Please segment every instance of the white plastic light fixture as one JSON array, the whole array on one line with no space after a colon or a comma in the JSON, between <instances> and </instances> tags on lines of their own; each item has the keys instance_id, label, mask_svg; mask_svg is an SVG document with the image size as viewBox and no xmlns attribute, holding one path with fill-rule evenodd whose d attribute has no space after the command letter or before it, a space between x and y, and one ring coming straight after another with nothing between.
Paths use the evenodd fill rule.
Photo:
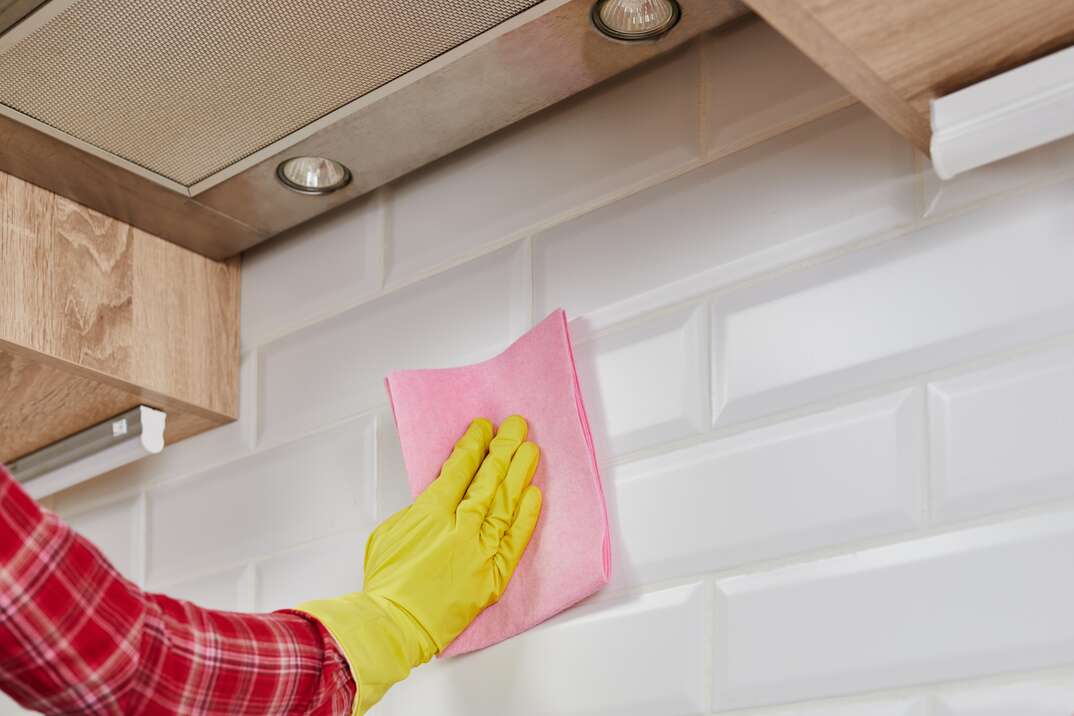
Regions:
<instances>
[{"instance_id":1,"label":"white plastic light fixture","mask_svg":"<svg viewBox=\"0 0 1074 716\"><path fill-rule=\"evenodd\" d=\"M1074 133L1074 46L1045 57L933 101L931 105L931 121L933 132L930 148L934 170L941 179L949 179L960 173L1045 144Z\"/></svg>"},{"instance_id":2,"label":"white plastic light fixture","mask_svg":"<svg viewBox=\"0 0 1074 716\"><path fill-rule=\"evenodd\" d=\"M592 19L595 26L604 34L615 39L629 41L649 40L657 38L672 29L681 17L681 8L675 0L598 0L593 8Z\"/></svg>"},{"instance_id":3,"label":"white plastic light fixture","mask_svg":"<svg viewBox=\"0 0 1074 716\"><path fill-rule=\"evenodd\" d=\"M308 194L328 194L345 186L351 181L351 172L342 164L334 160L321 157L304 156L291 158L280 163L277 168L277 177L287 187L298 192Z\"/></svg>"},{"instance_id":4,"label":"white plastic light fixture","mask_svg":"<svg viewBox=\"0 0 1074 716\"><path fill-rule=\"evenodd\" d=\"M140 406L16 460L9 467L11 474L33 498L39 498L49 495L134 461L147 455L161 452L163 448L166 413L144 406Z\"/></svg>"}]
</instances>

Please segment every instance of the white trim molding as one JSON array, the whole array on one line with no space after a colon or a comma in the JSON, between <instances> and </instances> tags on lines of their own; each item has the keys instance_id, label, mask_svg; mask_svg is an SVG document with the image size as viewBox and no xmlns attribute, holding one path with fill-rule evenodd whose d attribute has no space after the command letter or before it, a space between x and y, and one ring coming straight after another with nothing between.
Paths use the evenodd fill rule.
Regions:
<instances>
[{"instance_id":1,"label":"white trim molding","mask_svg":"<svg viewBox=\"0 0 1074 716\"><path fill-rule=\"evenodd\" d=\"M932 139L931 148L933 166L939 178L949 179L963 172L1074 134L1074 47L1070 47L931 102Z\"/></svg>"}]
</instances>

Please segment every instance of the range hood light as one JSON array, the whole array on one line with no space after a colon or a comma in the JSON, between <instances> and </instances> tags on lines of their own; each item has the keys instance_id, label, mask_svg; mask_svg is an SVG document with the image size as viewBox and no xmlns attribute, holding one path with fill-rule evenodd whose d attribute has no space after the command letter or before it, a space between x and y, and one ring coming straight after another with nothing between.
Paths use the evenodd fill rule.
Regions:
<instances>
[{"instance_id":1,"label":"range hood light","mask_svg":"<svg viewBox=\"0 0 1074 716\"><path fill-rule=\"evenodd\" d=\"M673 28L680 18L681 9L675 0L598 0L593 8L592 19L595 26L604 34L614 39L629 41L648 40L654 39L666 33Z\"/></svg>"},{"instance_id":2,"label":"range hood light","mask_svg":"<svg viewBox=\"0 0 1074 716\"><path fill-rule=\"evenodd\" d=\"M296 157L284 161L277 168L277 177L287 187L298 192L308 194L326 194L337 190L348 184L351 179L351 173L344 165L334 160L318 157Z\"/></svg>"}]
</instances>

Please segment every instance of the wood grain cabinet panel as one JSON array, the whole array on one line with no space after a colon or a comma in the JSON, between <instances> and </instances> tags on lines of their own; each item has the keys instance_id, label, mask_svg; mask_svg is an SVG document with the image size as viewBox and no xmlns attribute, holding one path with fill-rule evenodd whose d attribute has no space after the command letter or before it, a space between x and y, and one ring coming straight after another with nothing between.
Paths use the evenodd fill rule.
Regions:
<instances>
[{"instance_id":1,"label":"wood grain cabinet panel","mask_svg":"<svg viewBox=\"0 0 1074 716\"><path fill-rule=\"evenodd\" d=\"M168 412L168 436L173 442L237 418L239 349L239 258L218 263L4 173L0 173L0 461L9 461L142 403Z\"/></svg>"},{"instance_id":2,"label":"wood grain cabinet panel","mask_svg":"<svg viewBox=\"0 0 1074 716\"><path fill-rule=\"evenodd\" d=\"M931 135L929 116L930 101L1074 44L1074 0L898 0L746 0L752 8L881 117L927 154Z\"/></svg>"}]
</instances>

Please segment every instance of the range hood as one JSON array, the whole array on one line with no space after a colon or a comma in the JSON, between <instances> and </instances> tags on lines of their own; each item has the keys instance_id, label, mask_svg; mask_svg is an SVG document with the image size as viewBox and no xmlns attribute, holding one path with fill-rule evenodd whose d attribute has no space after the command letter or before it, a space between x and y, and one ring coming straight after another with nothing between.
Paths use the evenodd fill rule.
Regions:
<instances>
[{"instance_id":1,"label":"range hood","mask_svg":"<svg viewBox=\"0 0 1074 716\"><path fill-rule=\"evenodd\" d=\"M415 2L309 0L0 0L0 21L11 25L0 37L0 169L210 257L223 259L379 186L746 13L738 0L680 0L681 19L672 31L651 42L615 41L597 31L591 19L593 0L431 0ZM351 181L343 189L321 197L287 191L275 176L282 160L303 155L332 157L351 169Z\"/></svg>"}]
</instances>

